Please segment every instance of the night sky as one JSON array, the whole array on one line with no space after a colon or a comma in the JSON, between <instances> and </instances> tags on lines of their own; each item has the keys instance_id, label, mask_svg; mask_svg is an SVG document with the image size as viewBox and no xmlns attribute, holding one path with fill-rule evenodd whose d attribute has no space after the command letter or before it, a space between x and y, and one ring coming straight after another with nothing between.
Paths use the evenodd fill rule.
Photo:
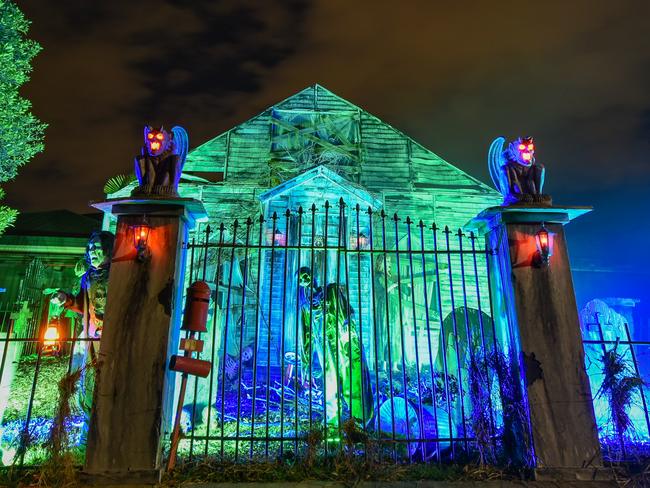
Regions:
<instances>
[{"instance_id":1,"label":"night sky","mask_svg":"<svg viewBox=\"0 0 650 488\"><path fill-rule=\"evenodd\" d=\"M558 204L593 205L597 210L568 226L573 261L646 270L650 243L650 46L648 1L493 2L391 1L355 2L338 0L302 1L120 1L88 2L25 0L17 3L33 23L30 33L44 48L35 60L32 78L23 90L38 117L48 124L44 152L23 168L14 182L6 184L8 203L22 211L64 208L87 213L87 201L103 198L102 187L109 176L129 172L141 142L143 124L183 125L189 131L191 148L252 117L269 106L316 82L401 130L458 167L489 183L485 154L494 136L534 135L538 160L547 166L546 190ZM644 256L624 250L631 242Z\"/></svg>"}]
</instances>

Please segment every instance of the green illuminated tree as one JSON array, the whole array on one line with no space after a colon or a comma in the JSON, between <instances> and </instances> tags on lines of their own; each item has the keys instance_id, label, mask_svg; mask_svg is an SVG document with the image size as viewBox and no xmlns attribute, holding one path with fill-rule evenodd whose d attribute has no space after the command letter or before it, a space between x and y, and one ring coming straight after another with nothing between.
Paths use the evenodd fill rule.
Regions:
<instances>
[{"instance_id":1,"label":"green illuminated tree","mask_svg":"<svg viewBox=\"0 0 650 488\"><path fill-rule=\"evenodd\" d=\"M7 0L0 0L0 183L13 179L16 175L19 167L27 163L34 155L43 150L43 138L46 125L38 120L31 112L31 103L20 96L19 89L29 78L31 70L31 61L41 48L35 41L25 38L30 23L14 3ZM17 211L6 206L0 206L0 234L15 221ZM0 188L0 199L4 198L4 191Z\"/></svg>"}]
</instances>

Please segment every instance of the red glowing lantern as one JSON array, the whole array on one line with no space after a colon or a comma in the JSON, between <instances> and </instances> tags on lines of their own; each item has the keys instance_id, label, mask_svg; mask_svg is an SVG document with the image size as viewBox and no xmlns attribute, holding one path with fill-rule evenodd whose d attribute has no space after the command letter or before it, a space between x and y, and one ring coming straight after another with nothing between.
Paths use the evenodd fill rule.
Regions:
<instances>
[{"instance_id":1,"label":"red glowing lantern","mask_svg":"<svg viewBox=\"0 0 650 488\"><path fill-rule=\"evenodd\" d=\"M140 250L146 248L149 235L150 231L150 227L146 224L142 224L134 227L134 245L137 250Z\"/></svg>"},{"instance_id":2,"label":"red glowing lantern","mask_svg":"<svg viewBox=\"0 0 650 488\"><path fill-rule=\"evenodd\" d=\"M149 255L147 244L151 228L145 221L141 224L137 225L133 227L134 246L137 252L137 260L142 262L148 259Z\"/></svg>"},{"instance_id":3,"label":"red glowing lantern","mask_svg":"<svg viewBox=\"0 0 650 488\"><path fill-rule=\"evenodd\" d=\"M551 238L548 231L543 224L541 228L535 235L539 258L542 265L547 265L550 257L552 255L552 251Z\"/></svg>"}]
</instances>

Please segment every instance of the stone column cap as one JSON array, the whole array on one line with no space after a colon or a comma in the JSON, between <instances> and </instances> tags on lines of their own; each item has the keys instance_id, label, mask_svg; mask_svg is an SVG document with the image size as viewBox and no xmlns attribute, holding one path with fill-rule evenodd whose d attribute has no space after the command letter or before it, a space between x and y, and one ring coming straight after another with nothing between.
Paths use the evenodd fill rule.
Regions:
<instances>
[{"instance_id":1,"label":"stone column cap","mask_svg":"<svg viewBox=\"0 0 650 488\"><path fill-rule=\"evenodd\" d=\"M194 226L196 222L204 222L208 221L208 214L202 202L196 199L190 198L174 198L164 197L160 198L152 197L124 197L95 202L90 202L89 205L100 210L105 214L116 216L119 215L177 215L187 222L190 228Z\"/></svg>"},{"instance_id":2,"label":"stone column cap","mask_svg":"<svg viewBox=\"0 0 650 488\"><path fill-rule=\"evenodd\" d=\"M539 224L544 223L558 223L565 224L593 210L592 206L542 206L520 205L516 205L490 207L484 210L466 224L463 228L468 231L473 231L479 234L483 234L488 232L495 227L503 223Z\"/></svg>"}]
</instances>

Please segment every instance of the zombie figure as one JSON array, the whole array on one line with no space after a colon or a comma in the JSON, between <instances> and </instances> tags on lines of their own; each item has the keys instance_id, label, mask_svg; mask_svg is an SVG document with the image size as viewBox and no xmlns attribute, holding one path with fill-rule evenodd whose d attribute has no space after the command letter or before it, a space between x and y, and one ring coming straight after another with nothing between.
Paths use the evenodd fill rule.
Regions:
<instances>
[{"instance_id":1,"label":"zombie figure","mask_svg":"<svg viewBox=\"0 0 650 488\"><path fill-rule=\"evenodd\" d=\"M153 128L147 125L144 129L144 144L140 154L135 159L135 171L139 185L133 190L132 195L147 195L178 196L178 185L188 149L188 137L186 132L182 127L176 126L172 128L171 133L162 128Z\"/></svg>"},{"instance_id":2,"label":"zombie figure","mask_svg":"<svg viewBox=\"0 0 650 488\"><path fill-rule=\"evenodd\" d=\"M535 145L532 137L519 138L510 143L504 152L503 147L506 139L498 136L489 147L488 163L492 179L496 187L504 197L504 204L523 202L538 202L547 200L548 196L542 194L545 175L545 169L543 165L535 161Z\"/></svg>"},{"instance_id":3,"label":"zombie figure","mask_svg":"<svg viewBox=\"0 0 650 488\"><path fill-rule=\"evenodd\" d=\"M97 339L101 337L107 294L108 276L114 241L114 236L111 232L100 231L92 234L86 246L86 259L88 268L81 278L78 294L71 294L59 289L52 295L51 302L65 307L82 315L82 329L76 339ZM84 370L79 391L78 402L81 409L88 414L92 404L92 391L93 379L85 366L96 358L98 346L94 341L82 340L75 342L72 364L72 370Z\"/></svg>"},{"instance_id":4,"label":"zombie figure","mask_svg":"<svg viewBox=\"0 0 650 488\"><path fill-rule=\"evenodd\" d=\"M368 423L373 415L373 401L369 370L350 307L341 286L337 284L329 284L325 288L318 286L309 267L302 267L299 272L299 301L302 329L302 338L301 365L306 383L311 384L316 377L324 376L323 387L325 398L325 415L327 423L337 429L343 409L341 398L350 416L359 421ZM318 371L314 364L315 357L323 371Z\"/></svg>"}]
</instances>

